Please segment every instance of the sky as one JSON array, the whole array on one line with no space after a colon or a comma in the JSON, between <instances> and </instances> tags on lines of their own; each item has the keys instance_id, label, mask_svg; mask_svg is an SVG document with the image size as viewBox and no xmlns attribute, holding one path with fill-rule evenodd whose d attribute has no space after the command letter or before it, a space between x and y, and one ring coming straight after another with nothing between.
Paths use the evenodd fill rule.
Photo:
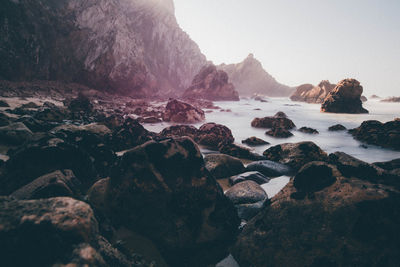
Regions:
<instances>
[{"instance_id":1,"label":"sky","mask_svg":"<svg viewBox=\"0 0 400 267\"><path fill-rule=\"evenodd\" d=\"M265 70L282 83L292 86L308 83L317 84L322 80L328 80L333 84L345 78L354 78L360 81L366 96L373 94L384 96L400 96L400 0L174 0L176 16L179 24L199 46L204 55L215 64L240 62L251 52L261 62Z\"/></svg>"}]
</instances>

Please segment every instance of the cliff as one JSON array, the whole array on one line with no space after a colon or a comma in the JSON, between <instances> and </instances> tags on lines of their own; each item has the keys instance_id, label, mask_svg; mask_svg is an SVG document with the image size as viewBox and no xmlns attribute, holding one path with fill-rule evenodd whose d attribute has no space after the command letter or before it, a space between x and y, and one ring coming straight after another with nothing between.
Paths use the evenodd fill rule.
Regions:
<instances>
[{"instance_id":1,"label":"cliff","mask_svg":"<svg viewBox=\"0 0 400 267\"><path fill-rule=\"evenodd\" d=\"M228 64L230 65L223 64L219 65L218 68L225 71L228 75L231 81L240 95L245 96L250 96L254 94L260 94L270 96L288 96L294 91L291 87L278 83L271 75L264 70L260 62L255 58L254 58L253 54L249 54L249 55L243 62L236 64Z\"/></svg>"},{"instance_id":2,"label":"cliff","mask_svg":"<svg viewBox=\"0 0 400 267\"><path fill-rule=\"evenodd\" d=\"M295 92L289 97L293 101L298 101L310 103L322 103L331 91L335 88L335 84L331 84L328 80L323 80L316 86L314 86L310 84L304 84L297 87Z\"/></svg>"},{"instance_id":3,"label":"cliff","mask_svg":"<svg viewBox=\"0 0 400 267\"><path fill-rule=\"evenodd\" d=\"M174 13L174 5L172 0L91 0L84 1L76 0L4 0L0 9L0 78L14 81L33 80L57 80L81 83L95 88L139 96L182 91L189 86L193 78L206 63L206 59L197 46L178 25Z\"/></svg>"}]
</instances>

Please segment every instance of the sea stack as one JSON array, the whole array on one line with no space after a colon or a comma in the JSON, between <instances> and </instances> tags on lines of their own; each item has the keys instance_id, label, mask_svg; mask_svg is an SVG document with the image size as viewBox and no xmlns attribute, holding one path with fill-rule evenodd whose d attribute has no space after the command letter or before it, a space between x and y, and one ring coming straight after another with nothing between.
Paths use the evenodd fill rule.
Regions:
<instances>
[{"instance_id":1,"label":"sea stack","mask_svg":"<svg viewBox=\"0 0 400 267\"><path fill-rule=\"evenodd\" d=\"M348 113L355 114L364 113L368 113L368 110L364 109L362 106L361 96L364 88L360 84L360 82L354 79L344 79L337 84L335 88L331 91L322 104L321 109L322 112L339 113Z\"/></svg>"}]
</instances>

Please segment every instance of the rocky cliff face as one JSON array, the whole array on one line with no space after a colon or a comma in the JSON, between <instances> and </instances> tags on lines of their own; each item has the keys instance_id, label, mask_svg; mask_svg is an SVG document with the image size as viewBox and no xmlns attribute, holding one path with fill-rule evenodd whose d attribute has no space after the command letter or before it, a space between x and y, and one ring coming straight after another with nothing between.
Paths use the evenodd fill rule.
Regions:
<instances>
[{"instance_id":1,"label":"rocky cliff face","mask_svg":"<svg viewBox=\"0 0 400 267\"><path fill-rule=\"evenodd\" d=\"M322 103L331 91L335 88L335 84L331 84L328 80L323 80L316 86L314 86L310 84L305 84L297 87L295 92L289 97L293 101L298 101L312 103Z\"/></svg>"},{"instance_id":2,"label":"rocky cliff face","mask_svg":"<svg viewBox=\"0 0 400 267\"><path fill-rule=\"evenodd\" d=\"M12 80L58 80L79 82L96 88L138 95L149 95L157 92L168 93L185 89L202 66L206 64L206 59L197 46L180 28L175 19L173 0L89 0L85 1L71 0L58 1L54 0L4 0L0 9L0 78Z\"/></svg>"},{"instance_id":3,"label":"rocky cliff face","mask_svg":"<svg viewBox=\"0 0 400 267\"><path fill-rule=\"evenodd\" d=\"M219 69L223 70L227 73L239 94L245 96L250 96L254 94L259 94L271 96L288 96L294 91L291 87L278 83L273 77L264 70L261 64L258 60L254 58L253 54L250 54L243 62L236 64L228 64L230 65L223 64L218 66Z\"/></svg>"}]
</instances>

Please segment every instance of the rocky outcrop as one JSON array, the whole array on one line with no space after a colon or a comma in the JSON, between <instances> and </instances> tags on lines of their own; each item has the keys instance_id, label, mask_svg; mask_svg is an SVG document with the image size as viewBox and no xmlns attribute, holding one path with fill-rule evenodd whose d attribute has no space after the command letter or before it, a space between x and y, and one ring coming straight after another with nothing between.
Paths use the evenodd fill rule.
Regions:
<instances>
[{"instance_id":1,"label":"rocky outcrop","mask_svg":"<svg viewBox=\"0 0 400 267\"><path fill-rule=\"evenodd\" d=\"M191 139L185 137L176 139L167 139L158 142L150 141L127 152L123 155L108 184L99 186L104 196L91 197L97 191L93 189L90 193L91 204L98 208L100 212L114 223L130 230L139 232L151 239L171 266L205 266L217 262L227 255L227 249L229 245L235 238L239 222L234 207L223 194L222 190L216 181L205 168L202 156L198 148Z\"/></svg>"},{"instance_id":2,"label":"rocky outcrop","mask_svg":"<svg viewBox=\"0 0 400 267\"><path fill-rule=\"evenodd\" d=\"M264 95L275 97L284 96L288 96L292 93L294 89L288 86L279 83L268 73L264 69L260 62L255 58L253 54L249 54L247 58L243 62L236 64L222 64L216 67L224 71L228 74L228 75L235 88L241 96L251 96L255 94L259 94Z\"/></svg>"},{"instance_id":3,"label":"rocky outcrop","mask_svg":"<svg viewBox=\"0 0 400 267\"><path fill-rule=\"evenodd\" d=\"M162 116L163 120L167 122L182 123L193 123L200 122L205 120L205 116L204 111L189 104L175 99L168 101L164 114Z\"/></svg>"},{"instance_id":4,"label":"rocky outcrop","mask_svg":"<svg viewBox=\"0 0 400 267\"><path fill-rule=\"evenodd\" d=\"M369 265L378 266L397 266L400 261L398 250L400 246L398 224L400 220L398 209L398 204L400 200L400 192L392 187L373 183L354 177L345 177L335 166L322 162L312 162L305 166L287 186L271 200L271 204L262 211L245 226L232 250L233 256L241 266L365 266Z\"/></svg>"},{"instance_id":5,"label":"rocky outcrop","mask_svg":"<svg viewBox=\"0 0 400 267\"><path fill-rule=\"evenodd\" d=\"M216 66L212 65L208 65L203 67L200 71L194 78L191 86L184 92L183 97L186 98L192 98L197 99L199 98L214 101L219 101L228 100L237 101L239 100L239 96L233 85L227 80L229 79L227 73L221 70L217 70Z\"/></svg>"},{"instance_id":6,"label":"rocky outcrop","mask_svg":"<svg viewBox=\"0 0 400 267\"><path fill-rule=\"evenodd\" d=\"M234 138L230 129L226 126L214 123L206 123L199 128L198 137L197 135L196 141L198 144L206 146L211 148L218 149L220 145L225 144L229 144L234 142Z\"/></svg>"},{"instance_id":7,"label":"rocky outcrop","mask_svg":"<svg viewBox=\"0 0 400 267\"><path fill-rule=\"evenodd\" d=\"M274 116L270 116L262 118L256 118L251 122L251 126L257 128L282 128L288 130L292 129L296 127L294 123L289 119L287 118L286 114L282 112L277 112Z\"/></svg>"},{"instance_id":8,"label":"rocky outcrop","mask_svg":"<svg viewBox=\"0 0 400 267\"><path fill-rule=\"evenodd\" d=\"M328 80L323 80L316 86L314 86L310 84L305 84L297 87L295 92L289 97L293 101L298 101L310 103L322 103L331 91L335 88L335 84L331 84Z\"/></svg>"},{"instance_id":9,"label":"rocky outcrop","mask_svg":"<svg viewBox=\"0 0 400 267\"><path fill-rule=\"evenodd\" d=\"M0 15L0 32L2 37L0 43L0 78L11 80L53 80L74 81L100 89L120 92L139 96L180 91L188 87L194 76L206 63L206 59L197 46L179 26L174 15L174 5L172 0L164 1L125 0L119 1L94 0L86 1L69 0L63 1L36 1L28 0L14 1L8 0L3 3Z\"/></svg>"},{"instance_id":10,"label":"rocky outcrop","mask_svg":"<svg viewBox=\"0 0 400 267\"><path fill-rule=\"evenodd\" d=\"M368 113L368 111L362 107L361 95L363 91L363 88L360 84L360 82L354 79L345 79L340 81L324 100L321 106L321 112L342 113Z\"/></svg>"},{"instance_id":11,"label":"rocky outcrop","mask_svg":"<svg viewBox=\"0 0 400 267\"><path fill-rule=\"evenodd\" d=\"M396 120L383 123L373 120L365 121L357 128L350 130L350 132L353 136L356 139L369 144L376 145L397 150L400 150L400 121Z\"/></svg>"}]
</instances>

